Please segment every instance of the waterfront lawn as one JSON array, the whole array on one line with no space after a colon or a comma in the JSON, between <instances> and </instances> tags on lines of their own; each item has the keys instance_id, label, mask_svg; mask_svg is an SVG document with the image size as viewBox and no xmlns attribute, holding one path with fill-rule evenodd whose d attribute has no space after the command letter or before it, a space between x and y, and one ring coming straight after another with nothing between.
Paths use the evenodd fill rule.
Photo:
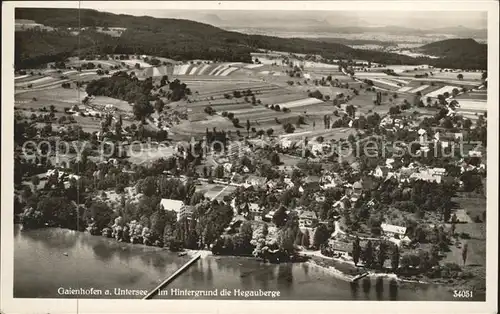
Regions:
<instances>
[{"instance_id":1,"label":"waterfront lawn","mask_svg":"<svg viewBox=\"0 0 500 314\"><path fill-rule=\"evenodd\" d=\"M324 258L316 256L311 256L311 260L315 262L318 265L324 267L333 267L339 271L343 273L348 275L355 276L360 274L363 273L362 268L355 267L355 266L349 263L336 260L327 258Z\"/></svg>"},{"instance_id":2,"label":"waterfront lawn","mask_svg":"<svg viewBox=\"0 0 500 314\"><path fill-rule=\"evenodd\" d=\"M482 221L482 216L486 208L486 198L478 196L479 197L470 197L460 196L462 197L457 197L452 200L457 203L460 209L464 209L468 215L473 221L478 218Z\"/></svg>"},{"instance_id":3,"label":"waterfront lawn","mask_svg":"<svg viewBox=\"0 0 500 314\"><path fill-rule=\"evenodd\" d=\"M450 250L442 261L442 264L447 263L455 263L463 267L463 270L471 274L473 276L465 281L454 283L454 287L459 288L470 289L473 287L475 291L484 292L486 288L486 284L485 280L486 276L486 236L485 232L486 226L484 223L469 223L465 224L456 224L456 233L466 233L470 235L471 239L458 239L458 245L451 245ZM462 256L462 248L465 243L468 243L468 252L466 262L464 267Z\"/></svg>"}]
</instances>

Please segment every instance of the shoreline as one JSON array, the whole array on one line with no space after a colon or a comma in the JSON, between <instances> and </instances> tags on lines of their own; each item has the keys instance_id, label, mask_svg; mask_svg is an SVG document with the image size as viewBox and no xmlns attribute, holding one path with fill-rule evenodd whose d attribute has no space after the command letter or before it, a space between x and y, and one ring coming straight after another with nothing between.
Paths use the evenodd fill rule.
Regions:
<instances>
[{"instance_id":1,"label":"shoreline","mask_svg":"<svg viewBox=\"0 0 500 314\"><path fill-rule=\"evenodd\" d=\"M341 264L348 265L353 271L357 271L359 273L356 275L352 275L339 269L338 265L323 265L319 262L313 258L305 262L310 265L313 265L327 271L331 274L340 279L350 282L354 282L353 280L356 276L364 273L368 273L366 277L371 278L378 279L378 278L395 280L399 282L405 283L422 284L434 284L439 285L439 282L433 282L418 280L408 279L404 277L399 276L394 273L380 272L376 272L372 270L367 270L363 272L352 263L339 259L314 255L315 258L321 261L329 261L335 264Z\"/></svg>"},{"instance_id":2,"label":"shoreline","mask_svg":"<svg viewBox=\"0 0 500 314\"><path fill-rule=\"evenodd\" d=\"M367 278L379 278L392 279L402 283L413 284L421 284L447 286L451 289L460 286L460 282L455 282L455 284L448 282L442 282L446 279L439 278L429 281L425 281L405 278L392 273L376 272L372 270L363 271L352 262L336 258L328 257L320 255L301 252L298 254L309 258L308 260L300 262L320 268L337 278L347 282L352 282L355 277L364 273L368 273ZM91 235L89 232L57 227L45 227L43 228L27 229L25 231L49 228L54 228L81 233L88 234L94 237L102 238L113 241L117 244L125 244L133 246L153 248L158 250L158 252L165 252L169 254L174 254L180 257L179 253L186 253L187 256L191 258L200 253L201 258L211 257L215 256L210 250L200 249L201 250L187 249L183 249L178 252L174 252L165 247L151 246L140 243L134 243L118 241L101 235ZM247 256L227 255L221 255L228 257L237 257L252 258ZM340 265L347 266L345 270L340 269ZM22 232L22 224L15 224L21 227L20 231ZM328 265L329 262L335 265ZM349 274L350 270L354 274Z\"/></svg>"},{"instance_id":3,"label":"shoreline","mask_svg":"<svg viewBox=\"0 0 500 314\"><path fill-rule=\"evenodd\" d=\"M380 278L385 279L390 279L395 280L399 282L405 283L424 284L435 284L437 285L441 283L435 282L430 282L418 280L406 279L397 275L393 273L378 273L371 271L365 271L369 274L365 277L372 279L372 278L376 279ZM357 276L350 275L340 270L334 266L329 266L331 265L325 266L320 264L313 260L309 260L304 263L318 267L324 270L333 275L337 278L350 282L354 282L353 279ZM340 260L336 262L342 263Z\"/></svg>"}]
</instances>

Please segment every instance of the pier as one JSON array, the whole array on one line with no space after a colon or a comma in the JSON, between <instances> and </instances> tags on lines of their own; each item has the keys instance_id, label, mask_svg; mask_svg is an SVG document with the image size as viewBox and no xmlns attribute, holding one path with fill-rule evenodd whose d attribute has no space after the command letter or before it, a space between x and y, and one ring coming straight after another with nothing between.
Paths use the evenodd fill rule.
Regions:
<instances>
[{"instance_id":1,"label":"pier","mask_svg":"<svg viewBox=\"0 0 500 314\"><path fill-rule=\"evenodd\" d=\"M168 284L172 281L179 275L186 270L199 259L203 255L201 254L197 254L173 274L163 281L144 297L143 300L149 299L154 295L163 287Z\"/></svg>"},{"instance_id":2,"label":"pier","mask_svg":"<svg viewBox=\"0 0 500 314\"><path fill-rule=\"evenodd\" d=\"M360 274L358 275L353 278L352 277L352 282L354 282L369 275L369 272L364 272L366 273Z\"/></svg>"}]
</instances>

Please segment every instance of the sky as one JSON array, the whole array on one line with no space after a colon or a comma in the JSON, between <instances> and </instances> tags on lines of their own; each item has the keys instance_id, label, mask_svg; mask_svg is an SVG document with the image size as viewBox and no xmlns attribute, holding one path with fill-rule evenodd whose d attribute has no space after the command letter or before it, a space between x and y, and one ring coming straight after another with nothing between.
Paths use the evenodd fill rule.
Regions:
<instances>
[{"instance_id":1,"label":"sky","mask_svg":"<svg viewBox=\"0 0 500 314\"><path fill-rule=\"evenodd\" d=\"M420 11L301 11L244 11L200 10L160 10L114 9L105 11L118 14L127 14L140 16L145 15L156 17L188 19L211 24L224 24L235 27L250 24L257 26L262 23L270 24L273 20L277 23L294 23L298 20L321 23L326 22L333 26L395 26L422 29L428 29L458 26L476 29L487 29L487 12L471 11L428 11L424 12Z\"/></svg>"}]
</instances>

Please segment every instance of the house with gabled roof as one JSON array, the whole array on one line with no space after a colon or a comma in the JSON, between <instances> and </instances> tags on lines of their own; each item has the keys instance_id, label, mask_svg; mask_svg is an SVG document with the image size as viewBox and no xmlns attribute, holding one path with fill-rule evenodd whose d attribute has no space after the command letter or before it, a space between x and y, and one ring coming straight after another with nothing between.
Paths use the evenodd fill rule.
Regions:
<instances>
[{"instance_id":1,"label":"house with gabled roof","mask_svg":"<svg viewBox=\"0 0 500 314\"><path fill-rule=\"evenodd\" d=\"M160 201L160 206L165 210L172 211L176 212L178 221L181 218L186 216L190 217L193 211L193 207L185 205L183 201L171 199L165 199L165 198Z\"/></svg>"},{"instance_id":2,"label":"house with gabled roof","mask_svg":"<svg viewBox=\"0 0 500 314\"><path fill-rule=\"evenodd\" d=\"M305 210L300 213L298 217L299 219L299 227L314 228L318 223L318 219L316 213L309 211Z\"/></svg>"},{"instance_id":3,"label":"house with gabled roof","mask_svg":"<svg viewBox=\"0 0 500 314\"><path fill-rule=\"evenodd\" d=\"M384 235L388 237L398 238L402 239L405 236L407 228L405 227L389 224L383 223L381 224L381 228L382 230Z\"/></svg>"}]
</instances>

